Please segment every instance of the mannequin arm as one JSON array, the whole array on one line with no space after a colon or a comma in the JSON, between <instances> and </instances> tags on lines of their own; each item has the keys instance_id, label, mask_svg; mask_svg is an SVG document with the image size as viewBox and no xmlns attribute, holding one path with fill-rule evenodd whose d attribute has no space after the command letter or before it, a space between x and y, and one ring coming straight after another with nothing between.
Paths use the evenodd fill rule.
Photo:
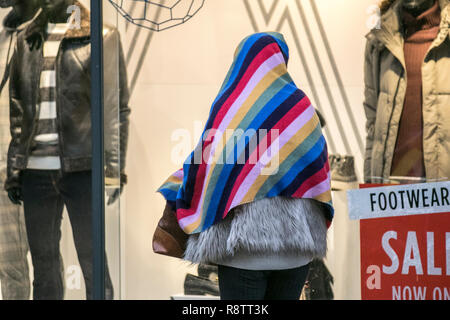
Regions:
<instances>
[{"instance_id":1,"label":"mannequin arm","mask_svg":"<svg viewBox=\"0 0 450 320\"><path fill-rule=\"evenodd\" d=\"M129 119L130 109L128 105L129 101L129 94L126 67L124 56L119 34L117 29L112 28L105 36L104 42L105 50L105 93L105 156L106 176L105 183L109 186L116 187L116 189L109 189L109 193L108 205L112 204L119 198L124 186L127 182L127 177L125 173L125 165L128 142L129 124Z\"/></svg>"},{"instance_id":2,"label":"mannequin arm","mask_svg":"<svg viewBox=\"0 0 450 320\"><path fill-rule=\"evenodd\" d=\"M119 101L120 105L119 110L120 130L120 166L121 180L125 180L121 183L126 183L125 169L126 157L128 145L129 127L129 117L131 110L129 107L129 97L128 80L125 60L124 57L122 45L120 40L120 36L118 34L119 66L119 82L120 94Z\"/></svg>"},{"instance_id":3,"label":"mannequin arm","mask_svg":"<svg viewBox=\"0 0 450 320\"><path fill-rule=\"evenodd\" d=\"M377 48L373 45L371 40L368 38L365 51L364 72L364 83L365 87L364 92L364 109L366 117L366 145L364 163L364 181L367 183L371 181L372 150L374 137L376 116L378 100L379 84L379 54Z\"/></svg>"},{"instance_id":4,"label":"mannequin arm","mask_svg":"<svg viewBox=\"0 0 450 320\"><path fill-rule=\"evenodd\" d=\"M120 185L126 184L125 165L128 141L129 121L130 108L128 107L129 97L127 78L126 66L119 34L116 29L110 28L104 38L104 48L105 54L104 59L105 73L104 77L105 81L104 91L105 101L105 156L106 176L110 182L120 179Z\"/></svg>"},{"instance_id":5,"label":"mannequin arm","mask_svg":"<svg viewBox=\"0 0 450 320\"><path fill-rule=\"evenodd\" d=\"M16 189L20 188L20 171L13 167L15 157L20 140L22 120L23 116L23 105L20 97L19 78L17 56L17 48L16 48L11 62L10 71L10 125L11 139L8 150L7 169L7 178L4 186L6 190Z\"/></svg>"}]
</instances>

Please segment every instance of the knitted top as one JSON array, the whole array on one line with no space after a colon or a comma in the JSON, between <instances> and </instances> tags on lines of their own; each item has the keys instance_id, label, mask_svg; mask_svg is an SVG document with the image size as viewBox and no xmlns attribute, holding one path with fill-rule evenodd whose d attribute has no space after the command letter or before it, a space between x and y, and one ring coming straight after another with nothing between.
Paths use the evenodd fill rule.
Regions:
<instances>
[{"instance_id":1,"label":"knitted top","mask_svg":"<svg viewBox=\"0 0 450 320\"><path fill-rule=\"evenodd\" d=\"M406 66L407 86L403 110L399 125L398 136L392 163L391 175L399 177L425 177L425 169L423 155L423 143L422 88L422 67L426 54L430 47L433 41L438 36L441 17L441 10L437 0L433 7L416 17L405 11L403 13L403 21L405 32L404 53Z\"/></svg>"}]
</instances>

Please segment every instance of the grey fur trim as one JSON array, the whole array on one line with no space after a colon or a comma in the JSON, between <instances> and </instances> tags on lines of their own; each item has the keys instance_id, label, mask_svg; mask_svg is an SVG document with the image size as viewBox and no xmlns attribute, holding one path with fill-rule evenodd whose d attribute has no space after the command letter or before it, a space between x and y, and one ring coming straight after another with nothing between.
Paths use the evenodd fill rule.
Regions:
<instances>
[{"instance_id":1,"label":"grey fur trim","mask_svg":"<svg viewBox=\"0 0 450 320\"><path fill-rule=\"evenodd\" d=\"M262 199L237 207L221 222L198 234L191 235L188 241L184 259L196 263L216 263L233 256L237 252L242 252L254 255L258 255L266 253L303 253L311 255L317 258L322 258L326 255L327 245L327 230L324 212L324 206L315 200L309 199L301 199L282 197L276 197Z\"/></svg>"}]
</instances>

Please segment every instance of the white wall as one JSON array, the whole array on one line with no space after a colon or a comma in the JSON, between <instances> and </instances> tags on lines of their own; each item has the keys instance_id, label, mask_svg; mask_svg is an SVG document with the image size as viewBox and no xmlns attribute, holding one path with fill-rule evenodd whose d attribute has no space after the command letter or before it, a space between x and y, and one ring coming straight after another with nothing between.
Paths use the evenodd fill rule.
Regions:
<instances>
[{"instance_id":1,"label":"white wall","mask_svg":"<svg viewBox=\"0 0 450 320\"><path fill-rule=\"evenodd\" d=\"M194 271L178 260L153 254L151 247L151 237L164 206L164 198L155 191L167 177L182 165L171 161L171 153L177 142L171 140L171 135L176 129L185 128L194 135L194 121L205 122L212 102L231 63L235 48L242 38L254 32L249 16L242 0L206 0L204 8L191 20L185 24L153 35L130 104L132 110L127 169L130 181L125 190L126 206L123 215L122 236L125 240L122 255L124 262L123 288L125 297L129 299L168 299L171 294L182 292L185 273ZM365 41L364 36L368 31L366 24L367 16L366 9L375 0L315 0L323 21L325 30L349 99L352 112L358 121L356 130L364 137L364 115L362 107L363 55ZM345 153L330 105L327 101L323 85L294 0L280 0L270 22L266 26L256 0L249 0L260 31L275 30L287 5L293 17L295 31L305 51L312 78L321 98L330 130L335 137L339 153ZM346 131L352 131L336 81L315 21L309 1L301 0L306 14L309 18L310 26L327 77ZM289 69L298 86L311 96L310 87L296 47L292 31L286 25L279 30L285 34L291 53ZM138 66L139 55L142 51L149 31L142 29L129 66L130 79ZM126 51L130 45L137 29L131 26L127 30L120 28ZM358 173L361 177L362 155L358 149L354 148ZM356 143L356 139L350 135L349 142L353 147ZM268 9L274 1L263 1ZM346 211L335 213L345 215Z\"/></svg>"}]
</instances>

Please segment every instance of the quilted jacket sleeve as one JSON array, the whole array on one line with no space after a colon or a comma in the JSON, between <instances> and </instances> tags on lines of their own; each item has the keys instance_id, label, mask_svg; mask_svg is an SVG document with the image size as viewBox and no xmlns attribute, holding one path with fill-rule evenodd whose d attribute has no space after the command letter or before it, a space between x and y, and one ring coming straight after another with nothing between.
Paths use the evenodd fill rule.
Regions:
<instances>
[{"instance_id":1,"label":"quilted jacket sleeve","mask_svg":"<svg viewBox=\"0 0 450 320\"><path fill-rule=\"evenodd\" d=\"M116 28L109 28L104 38L104 85L105 149L105 155L106 177L112 179L119 178L122 184L126 183L125 166L126 156L128 143L129 125L129 117L131 110L129 107L129 94L126 65L119 33Z\"/></svg>"},{"instance_id":2,"label":"quilted jacket sleeve","mask_svg":"<svg viewBox=\"0 0 450 320\"><path fill-rule=\"evenodd\" d=\"M17 46L16 46L10 66L10 81L9 85L10 97L10 125L11 139L8 150L7 169L7 177L4 188L9 191L10 189L20 187L20 171L14 168L14 161L18 145L20 144L21 128L23 113L23 105L20 97L19 78Z\"/></svg>"},{"instance_id":3,"label":"quilted jacket sleeve","mask_svg":"<svg viewBox=\"0 0 450 320\"><path fill-rule=\"evenodd\" d=\"M379 89L379 56L378 49L372 36L369 34L367 38L364 63L364 100L363 104L366 117L366 142L364 162L364 180L367 184L371 182L372 151L374 140L374 134L378 99Z\"/></svg>"}]
</instances>

